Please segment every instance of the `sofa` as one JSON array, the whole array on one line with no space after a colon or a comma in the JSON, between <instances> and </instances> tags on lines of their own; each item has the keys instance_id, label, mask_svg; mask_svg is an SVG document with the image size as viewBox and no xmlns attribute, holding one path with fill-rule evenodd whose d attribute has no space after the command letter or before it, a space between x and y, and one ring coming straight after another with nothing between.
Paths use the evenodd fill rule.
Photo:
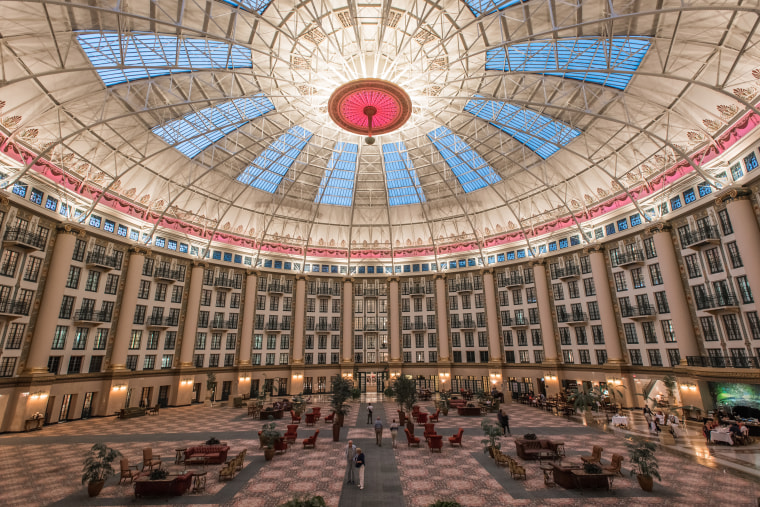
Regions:
<instances>
[{"instance_id":1,"label":"sofa","mask_svg":"<svg viewBox=\"0 0 760 507\"><path fill-rule=\"evenodd\" d=\"M121 409L119 413L119 419L125 419L142 416L146 415L146 409L139 407L131 407L129 408Z\"/></svg>"},{"instance_id":2,"label":"sofa","mask_svg":"<svg viewBox=\"0 0 760 507\"><path fill-rule=\"evenodd\" d=\"M557 449L557 445L563 443L557 442L553 442L547 439L538 439L534 440L520 439L516 439L515 442L517 455L521 458L526 460L537 459L540 451L550 451L556 455Z\"/></svg>"},{"instance_id":3,"label":"sofa","mask_svg":"<svg viewBox=\"0 0 760 507\"><path fill-rule=\"evenodd\" d=\"M182 495L190 488L192 480L192 471L188 471L184 475L170 476L165 479L151 480L147 477L141 477L135 480L134 484L136 497L145 496L178 496Z\"/></svg>"},{"instance_id":4,"label":"sofa","mask_svg":"<svg viewBox=\"0 0 760 507\"><path fill-rule=\"evenodd\" d=\"M219 444L215 445L204 445L189 447L185 452L185 460L188 460L193 457L205 457L208 464L221 464L226 462L229 446Z\"/></svg>"},{"instance_id":5,"label":"sofa","mask_svg":"<svg viewBox=\"0 0 760 507\"><path fill-rule=\"evenodd\" d=\"M458 415L463 416L481 416L481 411L480 407L473 407L461 406L457 408Z\"/></svg>"}]
</instances>

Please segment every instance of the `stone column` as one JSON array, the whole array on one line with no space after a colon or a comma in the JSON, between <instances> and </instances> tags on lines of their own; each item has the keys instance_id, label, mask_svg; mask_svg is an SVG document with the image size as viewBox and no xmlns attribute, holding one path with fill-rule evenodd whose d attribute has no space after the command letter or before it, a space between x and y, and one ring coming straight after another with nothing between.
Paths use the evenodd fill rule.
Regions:
<instances>
[{"instance_id":1,"label":"stone column","mask_svg":"<svg viewBox=\"0 0 760 507\"><path fill-rule=\"evenodd\" d=\"M294 308L293 322L292 349L292 365L303 365L306 309L306 292L307 277L300 273L296 278L293 309Z\"/></svg>"},{"instance_id":2,"label":"stone column","mask_svg":"<svg viewBox=\"0 0 760 507\"><path fill-rule=\"evenodd\" d=\"M180 367L185 368L194 366L192 362L197 328L198 316L200 309L200 303L203 281L204 269L208 266L206 263L194 262L190 274L190 284L183 328L182 341L180 355Z\"/></svg>"},{"instance_id":3,"label":"stone column","mask_svg":"<svg viewBox=\"0 0 760 507\"><path fill-rule=\"evenodd\" d=\"M535 261L532 266L536 289L539 314L540 326L542 333L542 337L544 353L544 361L547 363L559 363L557 348L555 327L552 313L553 305L548 285L545 265L543 261Z\"/></svg>"},{"instance_id":4,"label":"stone column","mask_svg":"<svg viewBox=\"0 0 760 507\"><path fill-rule=\"evenodd\" d=\"M258 273L255 271L249 271L246 276L245 287L242 304L242 317L241 330L240 351L238 357L238 366L247 366L251 365L251 353L253 329L254 325L256 301L258 281Z\"/></svg>"},{"instance_id":5,"label":"stone column","mask_svg":"<svg viewBox=\"0 0 760 507\"><path fill-rule=\"evenodd\" d=\"M482 270L485 299L485 306L487 321L487 329L489 340L489 363L499 364L500 365L502 361L503 349L500 338L501 332L499 317L499 309L494 279L493 268Z\"/></svg>"},{"instance_id":6,"label":"stone column","mask_svg":"<svg viewBox=\"0 0 760 507\"><path fill-rule=\"evenodd\" d=\"M342 363L353 363L354 359L353 354L353 283L350 277L343 278L342 293Z\"/></svg>"},{"instance_id":7,"label":"stone column","mask_svg":"<svg viewBox=\"0 0 760 507\"><path fill-rule=\"evenodd\" d=\"M680 267L678 262L669 224L662 223L652 226L648 231L652 233L668 302L675 336L681 355L681 364L686 365L686 356L700 356L700 352L681 276Z\"/></svg>"},{"instance_id":8,"label":"stone column","mask_svg":"<svg viewBox=\"0 0 760 507\"><path fill-rule=\"evenodd\" d=\"M596 292L602 327L609 364L622 364L626 363L623 353L614 310L613 296L610 289L607 268L607 263L601 246L588 247L593 280Z\"/></svg>"},{"instance_id":9,"label":"stone column","mask_svg":"<svg viewBox=\"0 0 760 507\"><path fill-rule=\"evenodd\" d=\"M129 251L129 255L125 270L123 270L124 286L119 303L119 316L116 328L109 368L110 371L126 370L126 360L128 353L137 301L145 258L148 250L138 247L132 247Z\"/></svg>"},{"instance_id":10,"label":"stone column","mask_svg":"<svg viewBox=\"0 0 760 507\"><path fill-rule=\"evenodd\" d=\"M78 235L83 236L84 230L68 225L58 226L50 262L45 279L45 283L35 325L32 339L25 367L25 374L48 374L47 365L53 339L57 325L65 287L69 272L76 241Z\"/></svg>"},{"instance_id":11,"label":"stone column","mask_svg":"<svg viewBox=\"0 0 760 507\"><path fill-rule=\"evenodd\" d=\"M451 347L450 340L448 313L448 301L445 274L435 274L435 281L436 311L438 342L439 344L439 362L450 362L450 357L449 352Z\"/></svg>"},{"instance_id":12,"label":"stone column","mask_svg":"<svg viewBox=\"0 0 760 507\"><path fill-rule=\"evenodd\" d=\"M745 188L735 188L723 194L716 200L717 205L726 202L726 207L735 235L736 244L743 262L747 278L755 301L760 301L760 265L756 257L760 252L760 230L751 199L752 192Z\"/></svg>"},{"instance_id":13,"label":"stone column","mask_svg":"<svg viewBox=\"0 0 760 507\"><path fill-rule=\"evenodd\" d=\"M401 335L400 330L401 326L400 319L400 306L399 281L399 277L391 277L388 281L388 323L389 327L390 353L389 363L401 363Z\"/></svg>"}]
</instances>

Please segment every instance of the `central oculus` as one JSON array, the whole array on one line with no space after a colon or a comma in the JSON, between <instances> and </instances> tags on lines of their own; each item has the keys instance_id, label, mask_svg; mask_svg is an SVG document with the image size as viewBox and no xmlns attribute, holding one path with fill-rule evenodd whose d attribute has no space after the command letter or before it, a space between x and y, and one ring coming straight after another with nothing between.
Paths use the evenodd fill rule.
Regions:
<instances>
[{"instance_id":1,"label":"central oculus","mask_svg":"<svg viewBox=\"0 0 760 507\"><path fill-rule=\"evenodd\" d=\"M394 83L378 79L366 78L352 81L341 86L334 91L328 102L328 112L333 121L342 128L350 132L367 136L365 140L367 144L374 144L373 134L382 134L392 132L403 126L410 117L412 109L410 97L404 90Z\"/></svg>"}]
</instances>

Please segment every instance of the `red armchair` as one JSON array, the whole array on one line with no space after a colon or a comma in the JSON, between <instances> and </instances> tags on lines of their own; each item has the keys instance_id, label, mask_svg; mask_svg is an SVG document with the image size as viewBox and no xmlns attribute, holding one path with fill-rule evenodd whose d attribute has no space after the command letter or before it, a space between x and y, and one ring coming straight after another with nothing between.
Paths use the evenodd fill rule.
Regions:
<instances>
[{"instance_id":1,"label":"red armchair","mask_svg":"<svg viewBox=\"0 0 760 507\"><path fill-rule=\"evenodd\" d=\"M335 413L334 411L331 411L330 415L329 415L324 418L324 422L327 423L334 423Z\"/></svg>"},{"instance_id":2,"label":"red armchair","mask_svg":"<svg viewBox=\"0 0 760 507\"><path fill-rule=\"evenodd\" d=\"M319 420L321 416L320 410L321 412L321 407L313 407L312 412L313 413L315 417L315 421L319 421Z\"/></svg>"},{"instance_id":3,"label":"red armchair","mask_svg":"<svg viewBox=\"0 0 760 507\"><path fill-rule=\"evenodd\" d=\"M314 413L307 413L306 415L305 413L306 421L306 426L312 426L314 425L316 420L315 415Z\"/></svg>"},{"instance_id":4,"label":"red armchair","mask_svg":"<svg viewBox=\"0 0 760 507\"><path fill-rule=\"evenodd\" d=\"M449 441L452 446L456 444L459 444L461 448L463 446L462 445L463 428L459 428L459 429L458 433L450 437L449 436Z\"/></svg>"},{"instance_id":5,"label":"red armchair","mask_svg":"<svg viewBox=\"0 0 760 507\"><path fill-rule=\"evenodd\" d=\"M440 409L437 409L435 413L430 415L429 420L431 422L439 422Z\"/></svg>"},{"instance_id":6,"label":"red armchair","mask_svg":"<svg viewBox=\"0 0 760 507\"><path fill-rule=\"evenodd\" d=\"M292 410L290 411L291 415L292 423L296 423L297 424L301 422L301 418L300 416L296 416L295 412Z\"/></svg>"},{"instance_id":7,"label":"red armchair","mask_svg":"<svg viewBox=\"0 0 760 507\"><path fill-rule=\"evenodd\" d=\"M434 451L442 452L443 445L442 441L443 435L431 435L428 439L428 445L431 452L436 452Z\"/></svg>"},{"instance_id":8,"label":"red armchair","mask_svg":"<svg viewBox=\"0 0 760 507\"><path fill-rule=\"evenodd\" d=\"M405 428L404 432L405 431L407 439L408 447L414 446L419 447L420 445L420 438L415 436L411 433L410 432L408 428Z\"/></svg>"},{"instance_id":9,"label":"red armchair","mask_svg":"<svg viewBox=\"0 0 760 507\"><path fill-rule=\"evenodd\" d=\"M311 436L303 440L303 445L304 449L308 447L315 448L315 444L320 430L316 430L314 434Z\"/></svg>"},{"instance_id":10,"label":"red armchair","mask_svg":"<svg viewBox=\"0 0 760 507\"><path fill-rule=\"evenodd\" d=\"M427 423L426 422L424 431L424 435L423 435L426 440L431 436L436 434L434 427L436 425L432 423Z\"/></svg>"},{"instance_id":11,"label":"red armchair","mask_svg":"<svg viewBox=\"0 0 760 507\"><path fill-rule=\"evenodd\" d=\"M298 424L292 424L287 426L287 430L283 438L288 443L295 443L297 436Z\"/></svg>"},{"instance_id":12,"label":"red armchair","mask_svg":"<svg viewBox=\"0 0 760 507\"><path fill-rule=\"evenodd\" d=\"M283 439L277 439L274 443L274 448L276 453L284 454L286 451L288 446L287 442Z\"/></svg>"},{"instance_id":13,"label":"red armchair","mask_svg":"<svg viewBox=\"0 0 760 507\"><path fill-rule=\"evenodd\" d=\"M427 423L428 413L424 412L418 412L416 415L416 419L419 424L425 424Z\"/></svg>"}]
</instances>

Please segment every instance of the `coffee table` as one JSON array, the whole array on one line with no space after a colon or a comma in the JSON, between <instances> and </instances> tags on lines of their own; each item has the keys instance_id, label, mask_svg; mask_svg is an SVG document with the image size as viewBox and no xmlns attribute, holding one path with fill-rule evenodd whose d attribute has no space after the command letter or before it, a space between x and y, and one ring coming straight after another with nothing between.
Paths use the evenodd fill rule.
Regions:
<instances>
[{"instance_id":1,"label":"coffee table","mask_svg":"<svg viewBox=\"0 0 760 507\"><path fill-rule=\"evenodd\" d=\"M202 472L193 472L192 477L193 475L193 483L192 492L195 493L205 492L207 474L206 470Z\"/></svg>"},{"instance_id":2,"label":"coffee table","mask_svg":"<svg viewBox=\"0 0 760 507\"><path fill-rule=\"evenodd\" d=\"M553 473L554 467L551 465L540 465L540 469L542 470L544 477L544 482L546 486L551 487L555 485L553 478Z\"/></svg>"},{"instance_id":3,"label":"coffee table","mask_svg":"<svg viewBox=\"0 0 760 507\"><path fill-rule=\"evenodd\" d=\"M548 460L555 461L557 457L556 453L554 451L548 450L540 450L537 454L538 459L539 461L539 465L543 465L542 461L544 460Z\"/></svg>"},{"instance_id":4,"label":"coffee table","mask_svg":"<svg viewBox=\"0 0 760 507\"><path fill-rule=\"evenodd\" d=\"M204 471L208 463L208 458L205 456L192 456L184 461L185 465L201 465Z\"/></svg>"}]
</instances>

